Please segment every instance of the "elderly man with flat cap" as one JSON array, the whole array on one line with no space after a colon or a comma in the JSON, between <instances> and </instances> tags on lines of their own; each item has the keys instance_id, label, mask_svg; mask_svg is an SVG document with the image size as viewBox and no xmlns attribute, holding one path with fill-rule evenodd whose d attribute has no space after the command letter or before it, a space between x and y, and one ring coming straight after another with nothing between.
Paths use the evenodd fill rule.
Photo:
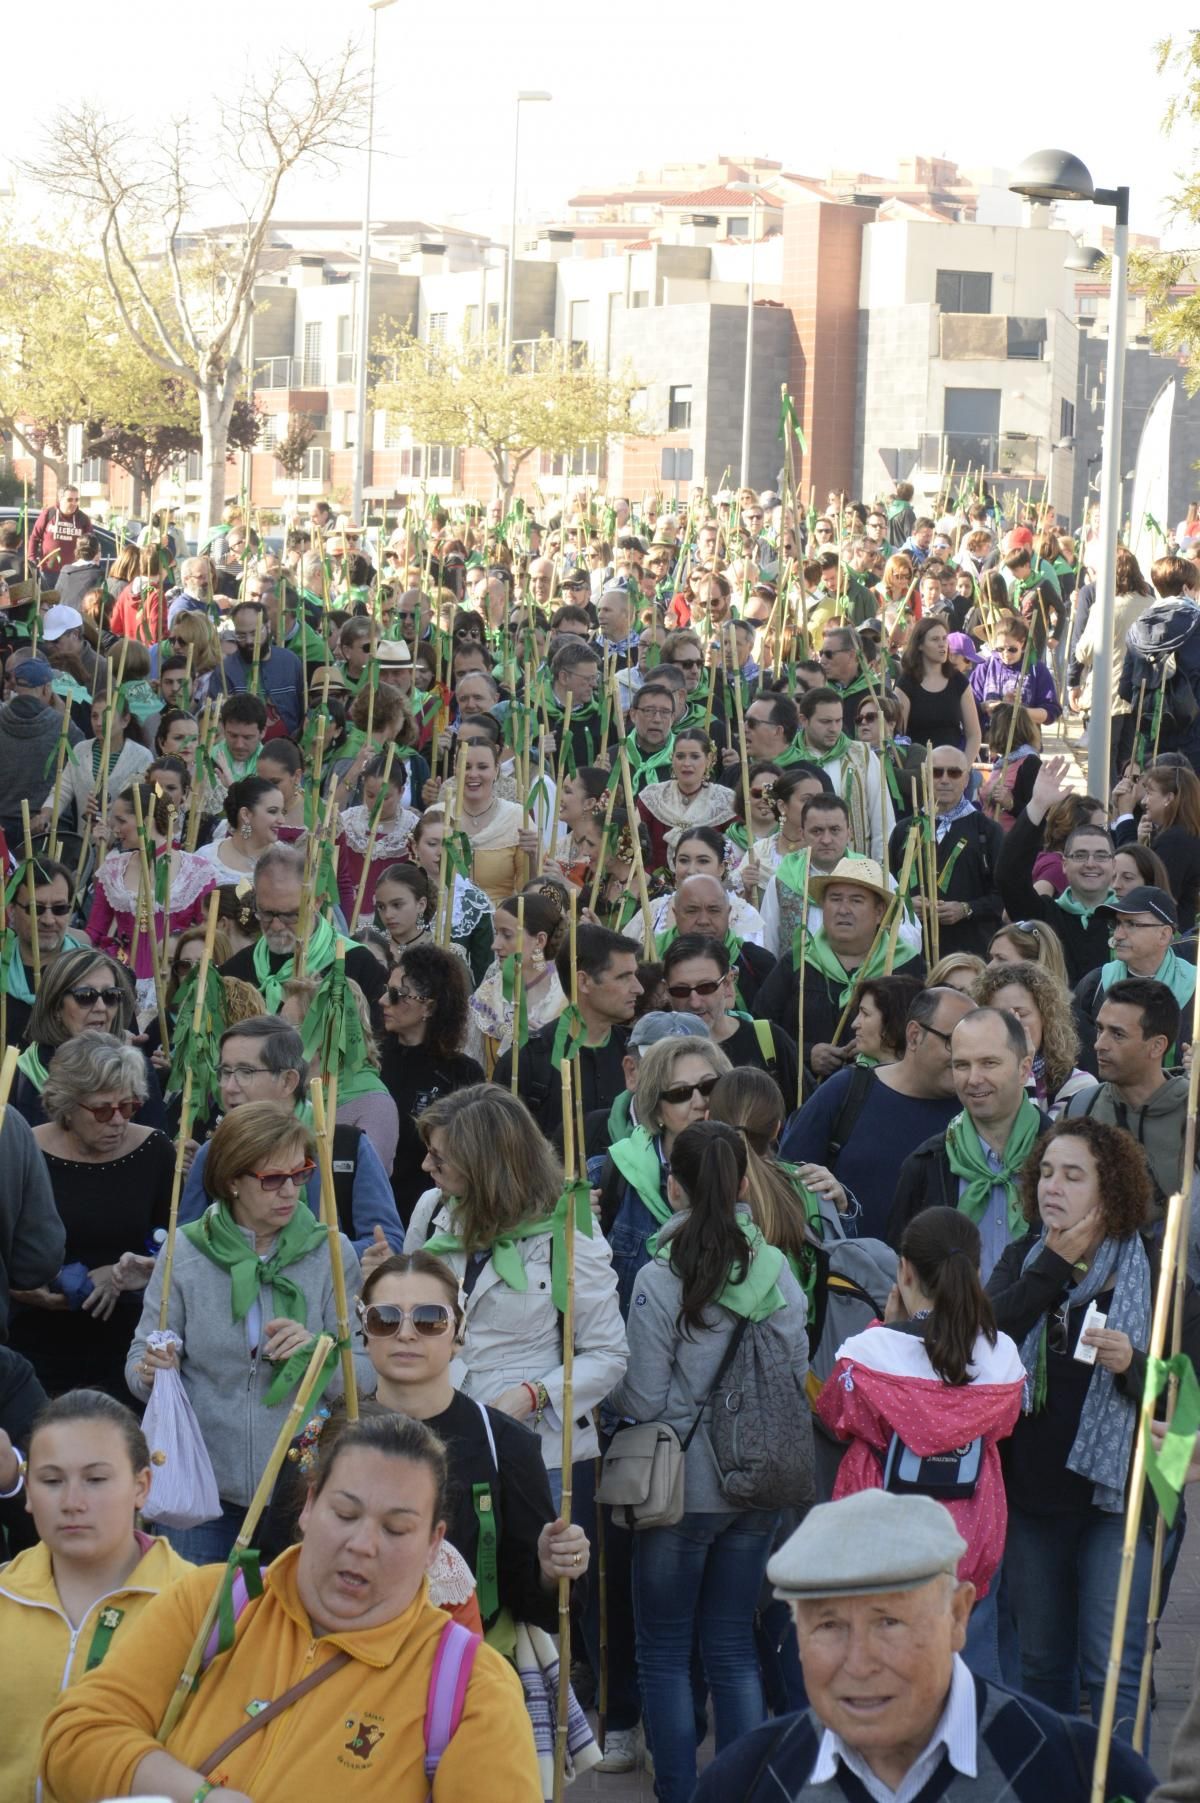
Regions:
<instances>
[{"instance_id":1,"label":"elderly man with flat cap","mask_svg":"<svg viewBox=\"0 0 1200 1803\"><path fill-rule=\"evenodd\" d=\"M1095 1728L973 1676L960 1657L975 1590L956 1576L965 1547L947 1510L928 1496L869 1490L814 1508L768 1565L767 1578L793 1607L809 1709L768 1723L725 1750L702 1775L692 1803L938 1803L1089 1803L1096 1742ZM1148 1765L1120 1740L1112 1741L1105 1797L1146 1803L1156 1781Z\"/></svg>"}]
</instances>

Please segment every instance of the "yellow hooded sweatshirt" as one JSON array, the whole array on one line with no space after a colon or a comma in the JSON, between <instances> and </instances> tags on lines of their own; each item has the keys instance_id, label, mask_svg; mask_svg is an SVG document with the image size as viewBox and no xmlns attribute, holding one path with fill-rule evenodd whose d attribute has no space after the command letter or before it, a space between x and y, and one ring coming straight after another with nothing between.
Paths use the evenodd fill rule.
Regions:
<instances>
[{"instance_id":1,"label":"yellow hooded sweatshirt","mask_svg":"<svg viewBox=\"0 0 1200 1803\"><path fill-rule=\"evenodd\" d=\"M343 1649L351 1660L327 1682L299 1700L223 1760L210 1779L264 1803L321 1803L353 1797L355 1803L425 1803L431 1791L424 1774L424 1720L434 1653L447 1616L429 1602L424 1586L403 1614L374 1628L315 1637L295 1582L299 1547L281 1553L264 1575L264 1594L247 1604L237 1621L234 1645L209 1666L166 1749L193 1770L245 1722L251 1705L277 1698ZM138 1763L159 1747L155 1735L224 1567L200 1567L157 1599L105 1663L63 1698L45 1726L42 1775L61 1803L93 1803L94 1798L127 1795ZM434 1803L478 1803L483 1796L514 1803L543 1803L532 1731L517 1673L485 1644L478 1649L459 1726L442 1758L433 1788Z\"/></svg>"},{"instance_id":2,"label":"yellow hooded sweatshirt","mask_svg":"<svg viewBox=\"0 0 1200 1803\"><path fill-rule=\"evenodd\" d=\"M195 1569L161 1539L138 1533L143 1555L122 1587L94 1602L78 1629L73 1629L58 1597L49 1550L42 1542L21 1552L0 1571L0 1695L3 1699L3 1728L0 1732L0 1797L7 1803L25 1803L38 1796L48 1803L52 1793L36 1784L43 1723L61 1693L80 1681L91 1659L97 1662L122 1643L130 1625L159 1593Z\"/></svg>"}]
</instances>

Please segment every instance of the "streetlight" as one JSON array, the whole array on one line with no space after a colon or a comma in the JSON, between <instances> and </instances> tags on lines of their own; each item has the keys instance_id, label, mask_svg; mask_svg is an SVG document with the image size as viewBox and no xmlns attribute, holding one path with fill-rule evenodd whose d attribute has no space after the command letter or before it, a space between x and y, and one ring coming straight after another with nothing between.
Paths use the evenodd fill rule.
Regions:
<instances>
[{"instance_id":1,"label":"streetlight","mask_svg":"<svg viewBox=\"0 0 1200 1803\"><path fill-rule=\"evenodd\" d=\"M753 373L754 300L755 292L755 259L757 235L758 201L760 196L774 191L768 185L737 181L727 184L732 191L749 194L751 198L750 227L750 268L747 297L747 315L740 473L740 486L744 488L749 485L752 383Z\"/></svg>"},{"instance_id":2,"label":"streetlight","mask_svg":"<svg viewBox=\"0 0 1200 1803\"><path fill-rule=\"evenodd\" d=\"M353 522L363 526L363 495L365 479L367 374L369 326L371 188L378 14L397 0L368 0L372 21L368 109L367 154L359 282L359 317L356 380L356 439L352 482L351 515Z\"/></svg>"},{"instance_id":3,"label":"streetlight","mask_svg":"<svg viewBox=\"0 0 1200 1803\"><path fill-rule=\"evenodd\" d=\"M515 270L517 235L520 111L523 102L539 103L552 101L552 94L542 90L520 90L515 97L512 204L507 277L507 289L503 340L504 366L507 371L511 361L510 355L513 336L513 318L515 295Z\"/></svg>"},{"instance_id":4,"label":"streetlight","mask_svg":"<svg viewBox=\"0 0 1200 1803\"><path fill-rule=\"evenodd\" d=\"M1126 343L1129 187L1097 188L1086 166L1071 153L1050 148L1037 152L1020 165L1009 185L1010 190L1034 202L1083 201L1114 208L1115 220L1112 255L1104 417L1102 433L1100 492L1100 529L1095 608L1099 614L1094 640L1092 697L1087 746L1089 792L1107 795L1110 784L1110 766L1115 568L1121 497L1121 430ZM1098 254L1083 248L1067 259L1067 267L1093 269L1099 260Z\"/></svg>"}]
</instances>

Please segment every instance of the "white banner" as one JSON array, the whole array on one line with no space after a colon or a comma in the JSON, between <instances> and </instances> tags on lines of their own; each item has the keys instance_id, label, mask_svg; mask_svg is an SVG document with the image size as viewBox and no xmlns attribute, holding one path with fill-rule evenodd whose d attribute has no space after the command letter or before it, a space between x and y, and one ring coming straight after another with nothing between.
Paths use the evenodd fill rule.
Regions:
<instances>
[{"instance_id":1,"label":"white banner","mask_svg":"<svg viewBox=\"0 0 1200 1803\"><path fill-rule=\"evenodd\" d=\"M1166 381L1151 405L1143 425L1135 466L1129 517L1129 546L1147 577L1151 563L1165 552L1164 536L1169 524L1169 488L1171 437L1176 384L1174 378Z\"/></svg>"}]
</instances>

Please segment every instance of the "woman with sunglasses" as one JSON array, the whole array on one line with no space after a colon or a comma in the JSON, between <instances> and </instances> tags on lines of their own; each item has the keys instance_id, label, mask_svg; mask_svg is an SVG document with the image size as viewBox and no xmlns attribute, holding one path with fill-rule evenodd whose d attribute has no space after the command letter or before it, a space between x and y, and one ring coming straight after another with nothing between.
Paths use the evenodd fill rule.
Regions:
<instances>
[{"instance_id":1,"label":"woman with sunglasses","mask_svg":"<svg viewBox=\"0 0 1200 1803\"><path fill-rule=\"evenodd\" d=\"M314 1167L315 1141L292 1109L278 1102L249 1102L229 1112L208 1143L203 1182L211 1203L200 1219L181 1228L176 1242L167 1323L182 1345L160 1350L148 1347L148 1335L157 1330L164 1275L162 1260L156 1264L124 1371L130 1391L143 1402L149 1397L156 1370L177 1366L211 1459L221 1499L221 1515L197 1527L169 1533L178 1552L200 1564L225 1559L241 1527L247 1506L277 1438L287 1403L304 1373L314 1336L323 1332L338 1336L328 1233L301 1198ZM347 1295L358 1291L360 1271L353 1245L338 1235ZM359 1387L373 1387L369 1363L359 1358ZM332 1394L341 1390L340 1372L335 1370L328 1385Z\"/></svg>"},{"instance_id":2,"label":"woman with sunglasses","mask_svg":"<svg viewBox=\"0 0 1200 1803\"><path fill-rule=\"evenodd\" d=\"M168 1223L174 1161L173 1147L165 1135L135 1120L147 1093L146 1065L139 1050L104 1032L86 1031L59 1048L51 1061L43 1096L46 1121L34 1129L67 1238L62 1268L48 1287L15 1293L9 1343L31 1361L47 1394L58 1395L86 1376L89 1384L120 1400L128 1399L123 1370L158 1247Z\"/></svg>"},{"instance_id":3,"label":"woman with sunglasses","mask_svg":"<svg viewBox=\"0 0 1200 1803\"><path fill-rule=\"evenodd\" d=\"M445 1258L466 1290L466 1334L460 1355L463 1391L521 1421L537 1433L556 1499L561 1493L561 1459L563 1243L554 1218L565 1185L562 1166L522 1101L496 1085L482 1083L439 1099L418 1118L418 1130L426 1149L425 1168L435 1186L419 1199L406 1234L405 1251L424 1249ZM602 1236L575 1235L574 1459L583 1464L597 1455L598 1441L589 1416L625 1370L626 1348L609 1248Z\"/></svg>"},{"instance_id":4,"label":"woman with sunglasses","mask_svg":"<svg viewBox=\"0 0 1200 1803\"><path fill-rule=\"evenodd\" d=\"M112 1034L120 1040L136 1032L134 991L126 968L89 945L60 953L43 972L26 1032L26 1047L18 1061L18 1074L12 1093L12 1103L32 1127L46 1121L41 1099L51 1061L58 1047L89 1029ZM146 1069L146 1095L139 1119L142 1125L162 1129L166 1123L160 1084L144 1050L138 1047Z\"/></svg>"},{"instance_id":5,"label":"woman with sunglasses","mask_svg":"<svg viewBox=\"0 0 1200 1803\"><path fill-rule=\"evenodd\" d=\"M1027 1399L1004 1454L1009 1521L1005 1572L1020 1642L1022 1691L1064 1714L1078 1711L1081 1684L1089 1691L1092 1719L1098 1720L1108 1661L1133 1446L1146 1378L1146 1351L1160 1270L1161 1245L1148 1230L1152 1184L1142 1150L1130 1134L1088 1117L1055 1123L1031 1151L1020 1180L1028 1234L1004 1251L986 1286L998 1327L1017 1343L1028 1378ZM1137 1704L1150 1580L1152 1534L1139 1533L1117 1695L1115 1734L1129 1740ZM1194 1363L1200 1358L1200 1299L1189 1280L1183 1304L1182 1349Z\"/></svg>"},{"instance_id":6,"label":"woman with sunglasses","mask_svg":"<svg viewBox=\"0 0 1200 1803\"><path fill-rule=\"evenodd\" d=\"M632 1097L619 1098L628 1108L621 1136L614 1138L607 1155L599 1164L599 1219L611 1249L622 1316L628 1317L634 1280L650 1256L649 1240L672 1215L666 1192L666 1175L674 1142L684 1128L709 1116L709 1098L720 1077L732 1068L727 1055L709 1039L689 1035L658 1040L643 1053L637 1066L637 1085ZM613 1122L614 1134L622 1123Z\"/></svg>"},{"instance_id":7,"label":"woman with sunglasses","mask_svg":"<svg viewBox=\"0 0 1200 1803\"><path fill-rule=\"evenodd\" d=\"M1065 958L1060 940L1051 927L1037 920L1023 920L1009 923L994 934L988 945L988 966L1028 962L1042 966L1065 987L1069 987Z\"/></svg>"},{"instance_id":8,"label":"woman with sunglasses","mask_svg":"<svg viewBox=\"0 0 1200 1803\"><path fill-rule=\"evenodd\" d=\"M91 726L93 736L73 747L64 765L60 811L73 804L77 829L82 833L98 811L98 795L102 787L107 701L102 693L91 702ZM138 725L132 724L129 710L119 696L112 707L108 730L108 794L117 795L139 778L152 760L152 755L140 741Z\"/></svg>"},{"instance_id":9,"label":"woman with sunglasses","mask_svg":"<svg viewBox=\"0 0 1200 1803\"><path fill-rule=\"evenodd\" d=\"M1031 626L1014 615L1000 622L992 653L976 666L970 680L971 693L982 715L999 701L1019 701L1036 725L1043 726L1058 719L1062 710L1051 669L1038 656L1036 637L1031 645Z\"/></svg>"},{"instance_id":10,"label":"woman with sunglasses","mask_svg":"<svg viewBox=\"0 0 1200 1803\"><path fill-rule=\"evenodd\" d=\"M510 977L507 996L504 964L519 950L521 954L521 978L528 1029L531 1034L559 1017L567 1003L554 962L568 932L568 919L555 896L534 892L501 901L493 918L493 962L482 982L471 996L467 1008L465 1048L489 1078L498 1058L510 1047L516 1003Z\"/></svg>"}]
</instances>

